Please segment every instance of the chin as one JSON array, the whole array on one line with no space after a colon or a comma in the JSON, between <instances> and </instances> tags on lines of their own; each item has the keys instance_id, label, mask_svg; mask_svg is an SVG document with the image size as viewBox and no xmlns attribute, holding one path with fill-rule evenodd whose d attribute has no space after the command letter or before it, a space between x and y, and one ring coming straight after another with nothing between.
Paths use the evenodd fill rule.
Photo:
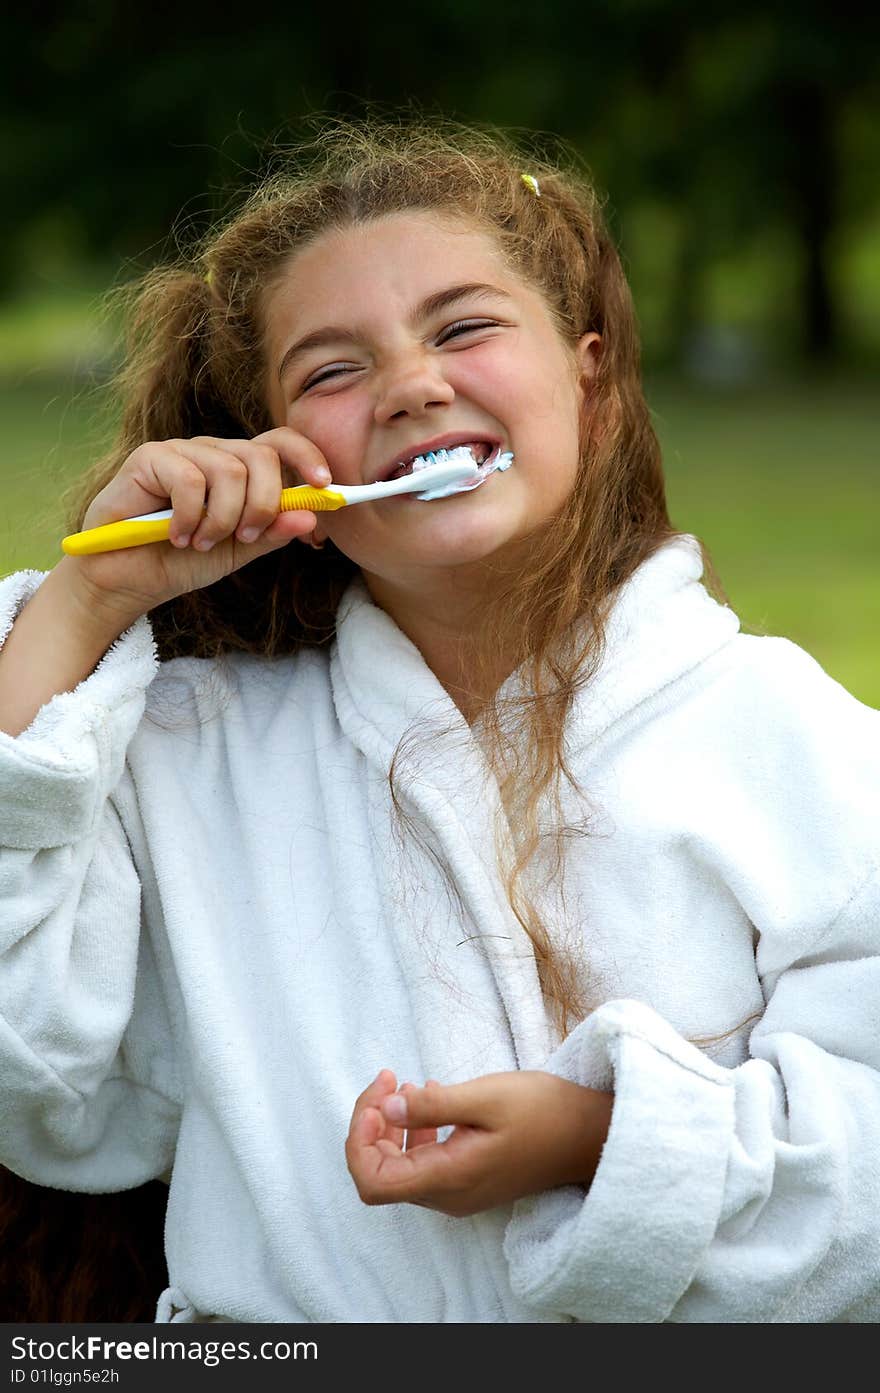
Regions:
<instances>
[{"instance_id":1,"label":"chin","mask_svg":"<svg viewBox=\"0 0 880 1393\"><path fill-rule=\"evenodd\" d=\"M512 525L513 519L500 517L497 509L490 512L474 509L469 513L463 508L456 508L443 515L437 515L419 530L416 544L421 558L433 555L439 563L446 558L450 560L475 561L491 555L514 539L519 529Z\"/></svg>"},{"instance_id":2,"label":"chin","mask_svg":"<svg viewBox=\"0 0 880 1393\"><path fill-rule=\"evenodd\" d=\"M534 528L534 518L523 515L522 507L515 507L513 498L499 499L498 491L481 489L430 501L402 500L377 539L373 520L361 530L355 508L347 518L343 509L335 518L328 532L335 544L358 565L370 572L382 574L389 562L428 568L471 565L489 560L512 543L518 542Z\"/></svg>"}]
</instances>

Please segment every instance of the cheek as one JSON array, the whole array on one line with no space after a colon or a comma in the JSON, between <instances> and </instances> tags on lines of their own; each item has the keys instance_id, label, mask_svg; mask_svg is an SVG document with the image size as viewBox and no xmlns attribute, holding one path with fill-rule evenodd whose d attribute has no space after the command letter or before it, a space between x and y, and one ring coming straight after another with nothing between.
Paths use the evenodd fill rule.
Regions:
<instances>
[{"instance_id":1,"label":"cheek","mask_svg":"<svg viewBox=\"0 0 880 1393\"><path fill-rule=\"evenodd\" d=\"M550 415L558 421L561 412L576 418L576 407L569 402L571 392L570 373L565 365L554 363L552 351L547 357L530 358L525 352L513 352L502 357L488 354L482 359L475 351L452 384L463 394L475 396L502 420L509 418L511 411L515 411L519 424L527 429L530 419L545 422Z\"/></svg>"},{"instance_id":2,"label":"cheek","mask_svg":"<svg viewBox=\"0 0 880 1393\"><path fill-rule=\"evenodd\" d=\"M335 457L341 462L352 446L361 438L363 412L357 410L350 393L316 399L298 398L287 407L285 424L302 434L319 447L331 463Z\"/></svg>"},{"instance_id":3,"label":"cheek","mask_svg":"<svg viewBox=\"0 0 880 1393\"><path fill-rule=\"evenodd\" d=\"M559 364L556 370L546 371L523 382L522 399L527 402L527 411L543 430L552 429L554 437L560 445L569 442L576 444L579 436L581 408L581 399L568 364Z\"/></svg>"}]
</instances>

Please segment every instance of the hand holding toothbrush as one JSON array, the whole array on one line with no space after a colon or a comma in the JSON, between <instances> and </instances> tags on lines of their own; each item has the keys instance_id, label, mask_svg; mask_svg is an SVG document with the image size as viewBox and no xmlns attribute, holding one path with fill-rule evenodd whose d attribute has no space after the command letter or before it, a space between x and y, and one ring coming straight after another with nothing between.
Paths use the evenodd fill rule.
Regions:
<instances>
[{"instance_id":1,"label":"hand holding toothbrush","mask_svg":"<svg viewBox=\"0 0 880 1393\"><path fill-rule=\"evenodd\" d=\"M74 556L62 563L76 567L77 577L100 600L126 606L134 618L179 595L211 585L251 561L312 532L317 522L313 512L306 510L278 513L284 471L319 489L328 484L330 476L325 458L314 443L288 427L279 427L248 441L203 437L143 443L130 454L109 484L94 498L84 518L83 528L90 529L170 506L169 545L139 546Z\"/></svg>"},{"instance_id":2,"label":"hand holding toothbrush","mask_svg":"<svg viewBox=\"0 0 880 1393\"><path fill-rule=\"evenodd\" d=\"M87 565L84 573L98 589L114 589L121 576L126 587L143 569L161 589L148 608L188 591L210 585L247 562L315 529L314 513L406 493L431 500L477 487L489 473L509 468L513 455L500 453L478 468L468 447L414 458L409 474L368 485L332 485L324 456L310 440L287 427L278 427L248 441L207 437L146 443L133 451L109 485L95 498L86 515L84 530L63 538L63 552ZM123 554L166 540L188 553L186 566L165 548L150 547L151 558L139 568ZM170 507L132 515L129 500L160 499L172 503ZM305 484L283 490L280 476L283 468L299 472ZM96 562L94 556L116 556L116 562ZM203 555L219 544L208 565ZM203 556L193 559L190 546Z\"/></svg>"}]
</instances>

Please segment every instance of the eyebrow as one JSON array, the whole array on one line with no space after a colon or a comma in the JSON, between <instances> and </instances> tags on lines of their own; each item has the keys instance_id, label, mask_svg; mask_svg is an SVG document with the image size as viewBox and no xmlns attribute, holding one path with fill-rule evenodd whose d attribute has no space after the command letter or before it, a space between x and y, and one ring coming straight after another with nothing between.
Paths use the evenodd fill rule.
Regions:
<instances>
[{"instance_id":1,"label":"eyebrow","mask_svg":"<svg viewBox=\"0 0 880 1393\"><path fill-rule=\"evenodd\" d=\"M509 293L490 284L473 282L449 287L431 294L416 307L410 318L411 323L422 321L454 304L466 299L485 299L489 298L513 300ZM338 326L326 326L310 333L296 342L285 352L278 369L279 382L293 362L312 350L336 343L358 343L359 337L351 329Z\"/></svg>"}]
</instances>

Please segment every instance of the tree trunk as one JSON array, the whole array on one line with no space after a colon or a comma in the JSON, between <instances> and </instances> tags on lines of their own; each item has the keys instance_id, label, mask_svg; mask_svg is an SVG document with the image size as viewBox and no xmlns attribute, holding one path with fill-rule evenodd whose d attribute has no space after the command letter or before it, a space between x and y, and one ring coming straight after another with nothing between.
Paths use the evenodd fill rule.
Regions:
<instances>
[{"instance_id":1,"label":"tree trunk","mask_svg":"<svg viewBox=\"0 0 880 1393\"><path fill-rule=\"evenodd\" d=\"M828 360L838 349L838 324L830 271L831 243L836 221L838 198L838 175L835 133L835 113L830 89L819 81L800 80L788 85L783 98L783 116L790 139L790 184L794 222L802 246L802 345L805 356L812 361Z\"/></svg>"}]
</instances>

